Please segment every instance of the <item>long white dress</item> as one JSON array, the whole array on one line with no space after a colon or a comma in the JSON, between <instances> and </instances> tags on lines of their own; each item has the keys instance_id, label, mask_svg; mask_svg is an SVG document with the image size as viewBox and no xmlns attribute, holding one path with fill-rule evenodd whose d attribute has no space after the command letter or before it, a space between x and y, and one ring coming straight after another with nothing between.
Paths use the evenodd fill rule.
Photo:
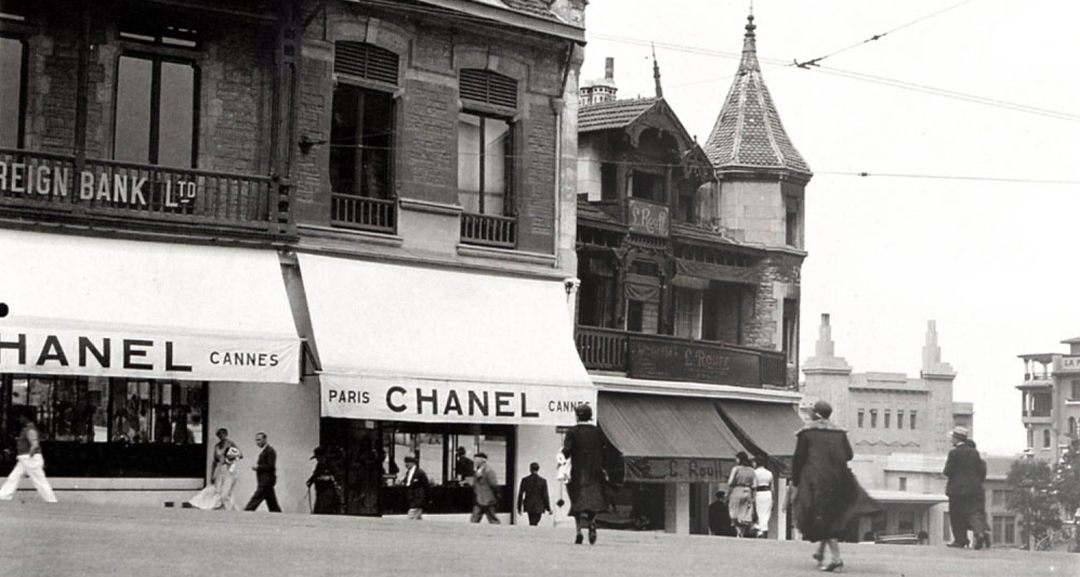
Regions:
<instances>
[{"instance_id":1,"label":"long white dress","mask_svg":"<svg viewBox=\"0 0 1080 577\"><path fill-rule=\"evenodd\" d=\"M755 509L757 516L757 522L754 528L760 532L769 530L769 524L771 519L773 503L773 494L771 489L773 482L773 474L767 469L763 467L757 467L755 471ZM757 487L768 486L770 490L757 490Z\"/></svg>"},{"instance_id":2,"label":"long white dress","mask_svg":"<svg viewBox=\"0 0 1080 577\"><path fill-rule=\"evenodd\" d=\"M215 466L211 483L192 498L189 502L193 507L205 510L223 509L228 510L239 510L232 495L237 480L236 463L242 456L238 448L229 440L223 445L219 443L215 448Z\"/></svg>"}]
</instances>

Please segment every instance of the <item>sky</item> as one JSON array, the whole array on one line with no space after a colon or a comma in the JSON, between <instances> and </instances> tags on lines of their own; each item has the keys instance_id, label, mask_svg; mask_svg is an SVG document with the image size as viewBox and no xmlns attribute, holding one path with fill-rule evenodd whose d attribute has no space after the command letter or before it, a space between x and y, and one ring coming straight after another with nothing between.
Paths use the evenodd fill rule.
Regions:
<instances>
[{"instance_id":1,"label":"sky","mask_svg":"<svg viewBox=\"0 0 1080 577\"><path fill-rule=\"evenodd\" d=\"M1011 456L1026 448L1017 388L1025 373L1019 354L1069 351L1061 340L1080 336L1080 262L1072 262L1080 205L1080 87L1078 79L1080 3L1073 0L756 0L753 4L759 58L765 80L789 136L815 173L806 190L805 243L809 254L802 269L801 360L813 355L822 313L830 314L835 351L858 372L896 372L918 377L928 320L935 320L943 359L957 371L953 400L974 403L974 438L982 451ZM605 57L614 57L619 98L654 95L650 42L660 65L665 96L686 128L704 146L737 69L750 0L591 0L586 11L587 48L581 79L603 78ZM809 70L790 65L833 53Z\"/></svg>"}]
</instances>

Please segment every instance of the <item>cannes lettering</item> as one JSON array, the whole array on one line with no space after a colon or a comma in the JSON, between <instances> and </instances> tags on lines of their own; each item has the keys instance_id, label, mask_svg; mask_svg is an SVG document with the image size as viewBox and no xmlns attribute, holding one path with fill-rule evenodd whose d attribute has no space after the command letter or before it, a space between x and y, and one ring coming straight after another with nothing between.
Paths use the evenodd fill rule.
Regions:
<instances>
[{"instance_id":1,"label":"cannes lettering","mask_svg":"<svg viewBox=\"0 0 1080 577\"><path fill-rule=\"evenodd\" d=\"M0 362L4 361L4 353L18 355L18 365L27 366L28 354L37 355L31 364L40 367L54 366L67 367L74 363L78 367L95 367L106 369L116 366L123 369L152 371L159 369L169 372L193 372L193 366L176 357L174 341L130 338L115 339L108 337L93 339L82 335L66 343L55 335L47 335L39 347L28 348L26 334L20 332L15 340L5 340L9 335L0 334ZM276 367L281 361L277 353L224 351L215 350L208 353L206 360L213 366L226 366ZM152 353L164 349L164 363L157 368L150 359Z\"/></svg>"},{"instance_id":2,"label":"cannes lettering","mask_svg":"<svg viewBox=\"0 0 1080 577\"><path fill-rule=\"evenodd\" d=\"M440 398L440 390L415 388L411 390L400 386L391 386L386 390L384 398L385 405L391 412L424 415L540 418L540 412L530 409L528 392L501 391L449 390ZM330 388L327 392L327 402L338 404L369 404L372 400L371 392L364 390L341 390ZM583 401L549 400L546 407L549 413L572 413L578 405L590 403Z\"/></svg>"},{"instance_id":3,"label":"cannes lettering","mask_svg":"<svg viewBox=\"0 0 1080 577\"><path fill-rule=\"evenodd\" d=\"M16 163L0 162L0 191L31 195L68 197L71 169L50 166L46 164L34 165ZM78 173L78 196L80 200L145 206L149 205L143 189L148 181L147 177L121 174L96 173L87 169ZM165 180L163 192L165 207L177 207L195 200L196 182L180 180L176 181Z\"/></svg>"}]
</instances>

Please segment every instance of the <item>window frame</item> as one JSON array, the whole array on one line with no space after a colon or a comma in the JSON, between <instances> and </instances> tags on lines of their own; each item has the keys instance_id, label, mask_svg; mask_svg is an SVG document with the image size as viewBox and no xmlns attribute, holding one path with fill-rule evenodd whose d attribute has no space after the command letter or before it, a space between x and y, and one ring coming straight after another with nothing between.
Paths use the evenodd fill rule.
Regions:
<instances>
[{"instance_id":1,"label":"window frame","mask_svg":"<svg viewBox=\"0 0 1080 577\"><path fill-rule=\"evenodd\" d=\"M185 166L166 168L198 169L201 116L202 71L200 61L200 53L197 49L168 45L152 44L126 38L117 43L121 47L114 61L115 79L113 83L112 126L110 157L116 161L119 113L120 75L120 63L123 58L149 60L151 64L150 114L147 156L148 160L142 161L120 160L124 162L160 166L160 134L161 121L160 114L162 86L161 71L163 63L189 65L193 71L192 107L191 159Z\"/></svg>"},{"instance_id":2,"label":"window frame","mask_svg":"<svg viewBox=\"0 0 1080 577\"><path fill-rule=\"evenodd\" d=\"M397 94L396 87L350 75L338 73L335 77L333 92L331 96L331 136L333 131L333 94L337 92L341 85L358 91L360 95L360 100L358 104L360 111L358 126L362 132L364 122L363 118L364 98L367 93L379 93L388 99L390 108L389 119L389 156L387 164L387 187L388 195L382 200L392 200L397 198L395 182L396 178L396 157L398 139L397 134L398 124L397 120L398 110ZM358 197L379 199L380 197L363 194L359 190L349 193L342 191L336 190L331 182L330 191L336 194L347 194ZM361 159L356 163L356 171L362 171L364 166L363 157L363 146L361 145L356 148ZM328 173L332 158L328 153L327 164ZM333 147L332 142L327 143Z\"/></svg>"},{"instance_id":3,"label":"window frame","mask_svg":"<svg viewBox=\"0 0 1080 577\"><path fill-rule=\"evenodd\" d=\"M25 136L28 101L29 61L29 43L27 37L22 34L8 32L0 29L0 38L16 41L20 44L21 49L18 104L15 144L14 148L21 149L25 147Z\"/></svg>"},{"instance_id":4,"label":"window frame","mask_svg":"<svg viewBox=\"0 0 1080 577\"><path fill-rule=\"evenodd\" d=\"M478 181L479 190L475 191L478 197L478 212L474 213L492 216L515 217L517 212L515 188L517 180L514 173L517 164L514 160L517 155L518 145L517 141L518 135L517 122L513 114L491 110L494 106L477 106L471 100L458 111L457 128L458 143L461 141L461 115L473 116L479 118L478 143ZM504 122L508 128L504 143L504 174L503 209L501 214L485 212L485 196L489 194L485 189L485 160L487 156L484 144L487 118ZM467 191L461 187L461 175L459 171L456 184L460 199L461 192L473 193L473 191ZM460 165L462 152L458 144L457 158ZM488 196L497 196L493 192Z\"/></svg>"}]
</instances>

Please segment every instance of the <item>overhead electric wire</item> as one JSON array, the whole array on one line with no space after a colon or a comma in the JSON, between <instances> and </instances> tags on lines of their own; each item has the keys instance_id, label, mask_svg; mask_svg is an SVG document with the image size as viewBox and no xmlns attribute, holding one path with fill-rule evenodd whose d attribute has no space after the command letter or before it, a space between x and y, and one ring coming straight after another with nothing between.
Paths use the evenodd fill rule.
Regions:
<instances>
[{"instance_id":1,"label":"overhead electric wire","mask_svg":"<svg viewBox=\"0 0 1080 577\"><path fill-rule=\"evenodd\" d=\"M872 36L866 39L846 47L816 58L801 62L796 61L790 65L804 68L811 66L819 66L820 61L863 45L881 39L887 35L959 7L974 0L964 0L958 3L889 30Z\"/></svg>"}]
</instances>

